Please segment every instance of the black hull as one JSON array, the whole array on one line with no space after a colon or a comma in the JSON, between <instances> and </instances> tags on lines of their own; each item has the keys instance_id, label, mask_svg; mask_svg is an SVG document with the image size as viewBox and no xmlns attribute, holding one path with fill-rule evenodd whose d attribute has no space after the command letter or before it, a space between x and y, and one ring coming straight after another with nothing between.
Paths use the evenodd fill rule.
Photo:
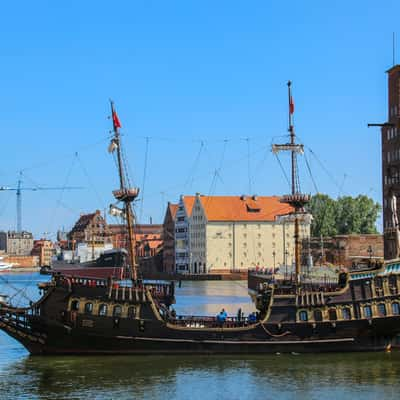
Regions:
<instances>
[{"instance_id":1,"label":"black hull","mask_svg":"<svg viewBox=\"0 0 400 400\"><path fill-rule=\"evenodd\" d=\"M287 326L283 328L294 331L289 334L274 338L272 331L277 327L258 324L252 328L241 330L228 330L223 329L198 331L176 329L168 327L164 324L149 329L149 334L123 335L129 332L120 332L122 335L108 336L97 334L88 334L87 330L75 329L68 329L58 326L46 327L45 339L42 343L23 340L15 334L10 334L25 346L31 354L36 355L84 355L95 354L99 355L162 354L168 355L177 354L261 354L294 353L349 352L376 351L383 351L389 349L400 330L400 317L392 317L372 320L342 322L338 322L334 329L330 323L323 323L317 328L321 331L320 335L310 335L314 328L311 323L303 326Z\"/></svg>"}]
</instances>

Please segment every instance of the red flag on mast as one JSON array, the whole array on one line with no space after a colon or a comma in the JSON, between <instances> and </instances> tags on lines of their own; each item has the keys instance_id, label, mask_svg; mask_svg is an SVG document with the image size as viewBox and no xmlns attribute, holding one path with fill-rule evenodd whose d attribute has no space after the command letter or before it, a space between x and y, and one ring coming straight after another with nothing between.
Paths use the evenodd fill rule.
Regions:
<instances>
[{"instance_id":1,"label":"red flag on mast","mask_svg":"<svg viewBox=\"0 0 400 400\"><path fill-rule=\"evenodd\" d=\"M117 114L115 110L113 110L112 115L113 122L114 126L115 129L120 128L121 128L121 125Z\"/></svg>"},{"instance_id":2,"label":"red flag on mast","mask_svg":"<svg viewBox=\"0 0 400 400\"><path fill-rule=\"evenodd\" d=\"M294 112L294 102L292 97L290 94L289 105L289 110L290 114L293 114Z\"/></svg>"}]
</instances>

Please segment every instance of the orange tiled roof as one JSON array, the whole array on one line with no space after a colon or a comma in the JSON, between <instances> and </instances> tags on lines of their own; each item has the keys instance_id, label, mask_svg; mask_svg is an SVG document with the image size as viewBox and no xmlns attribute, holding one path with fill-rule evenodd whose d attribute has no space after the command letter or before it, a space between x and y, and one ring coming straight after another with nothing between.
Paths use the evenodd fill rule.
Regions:
<instances>
[{"instance_id":1,"label":"orange tiled roof","mask_svg":"<svg viewBox=\"0 0 400 400\"><path fill-rule=\"evenodd\" d=\"M169 207L172 218L175 219L177 210L178 210L179 205L177 204L175 204L169 203Z\"/></svg>"},{"instance_id":2,"label":"orange tiled roof","mask_svg":"<svg viewBox=\"0 0 400 400\"><path fill-rule=\"evenodd\" d=\"M194 196L182 196L183 200L183 202L185 206L188 216L192 216L191 215L193 207L196 197Z\"/></svg>"},{"instance_id":3,"label":"orange tiled roof","mask_svg":"<svg viewBox=\"0 0 400 400\"><path fill-rule=\"evenodd\" d=\"M241 196L200 196L200 200L203 206L206 216L209 221L274 221L277 216L286 214L293 211L292 207L279 201L280 196L259 196L255 197L247 196L242 199Z\"/></svg>"}]
</instances>

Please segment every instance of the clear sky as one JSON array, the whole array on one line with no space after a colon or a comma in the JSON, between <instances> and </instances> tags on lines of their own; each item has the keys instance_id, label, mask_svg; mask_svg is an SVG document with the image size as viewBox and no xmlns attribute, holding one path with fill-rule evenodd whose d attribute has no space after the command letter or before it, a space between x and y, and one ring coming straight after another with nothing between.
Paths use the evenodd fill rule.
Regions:
<instances>
[{"instance_id":1,"label":"clear sky","mask_svg":"<svg viewBox=\"0 0 400 400\"><path fill-rule=\"evenodd\" d=\"M392 32L396 32L399 43L396 47L400 63L399 1L393 1L204 1L38 1L2 2L0 29L0 91L1 141L0 185L15 186L21 169L25 186L84 186L80 191L23 193L23 227L39 236L44 232L54 232L61 227L70 228L81 212L103 209L112 202L111 190L118 185L114 161L106 151L110 125L108 99L113 98L123 127L122 132L133 181L143 189L143 203L137 203L136 210L141 222L162 222L167 201L177 202L180 194L282 194L288 191L288 185L277 161L270 151L271 141L284 141L287 133L287 79L293 80L296 132L307 147L306 153L318 190L332 196L366 194L381 201L380 133L378 129L367 129L367 122L385 122L387 114L387 85L385 72L392 64ZM0 192L0 230L16 227L15 192ZM303 191L316 193L305 165L301 162ZM281 157L282 165L287 166L287 157Z\"/></svg>"}]
</instances>

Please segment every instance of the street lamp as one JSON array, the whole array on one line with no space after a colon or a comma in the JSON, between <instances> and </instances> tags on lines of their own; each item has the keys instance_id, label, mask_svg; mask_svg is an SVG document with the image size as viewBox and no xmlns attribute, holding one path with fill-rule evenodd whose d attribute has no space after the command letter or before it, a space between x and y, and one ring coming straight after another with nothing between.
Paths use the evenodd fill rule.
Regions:
<instances>
[{"instance_id":1,"label":"street lamp","mask_svg":"<svg viewBox=\"0 0 400 400\"><path fill-rule=\"evenodd\" d=\"M370 244L367 250L368 254L369 252L369 257L370 263L371 265L372 260L372 256L373 250L371 245Z\"/></svg>"},{"instance_id":2,"label":"street lamp","mask_svg":"<svg viewBox=\"0 0 400 400\"><path fill-rule=\"evenodd\" d=\"M285 279L287 279L287 258L289 254L288 250L286 248L284 255L285 253Z\"/></svg>"},{"instance_id":3,"label":"street lamp","mask_svg":"<svg viewBox=\"0 0 400 400\"><path fill-rule=\"evenodd\" d=\"M276 265L275 261L276 253L274 249L272 253L273 257L273 275L275 275L275 265Z\"/></svg>"}]
</instances>

